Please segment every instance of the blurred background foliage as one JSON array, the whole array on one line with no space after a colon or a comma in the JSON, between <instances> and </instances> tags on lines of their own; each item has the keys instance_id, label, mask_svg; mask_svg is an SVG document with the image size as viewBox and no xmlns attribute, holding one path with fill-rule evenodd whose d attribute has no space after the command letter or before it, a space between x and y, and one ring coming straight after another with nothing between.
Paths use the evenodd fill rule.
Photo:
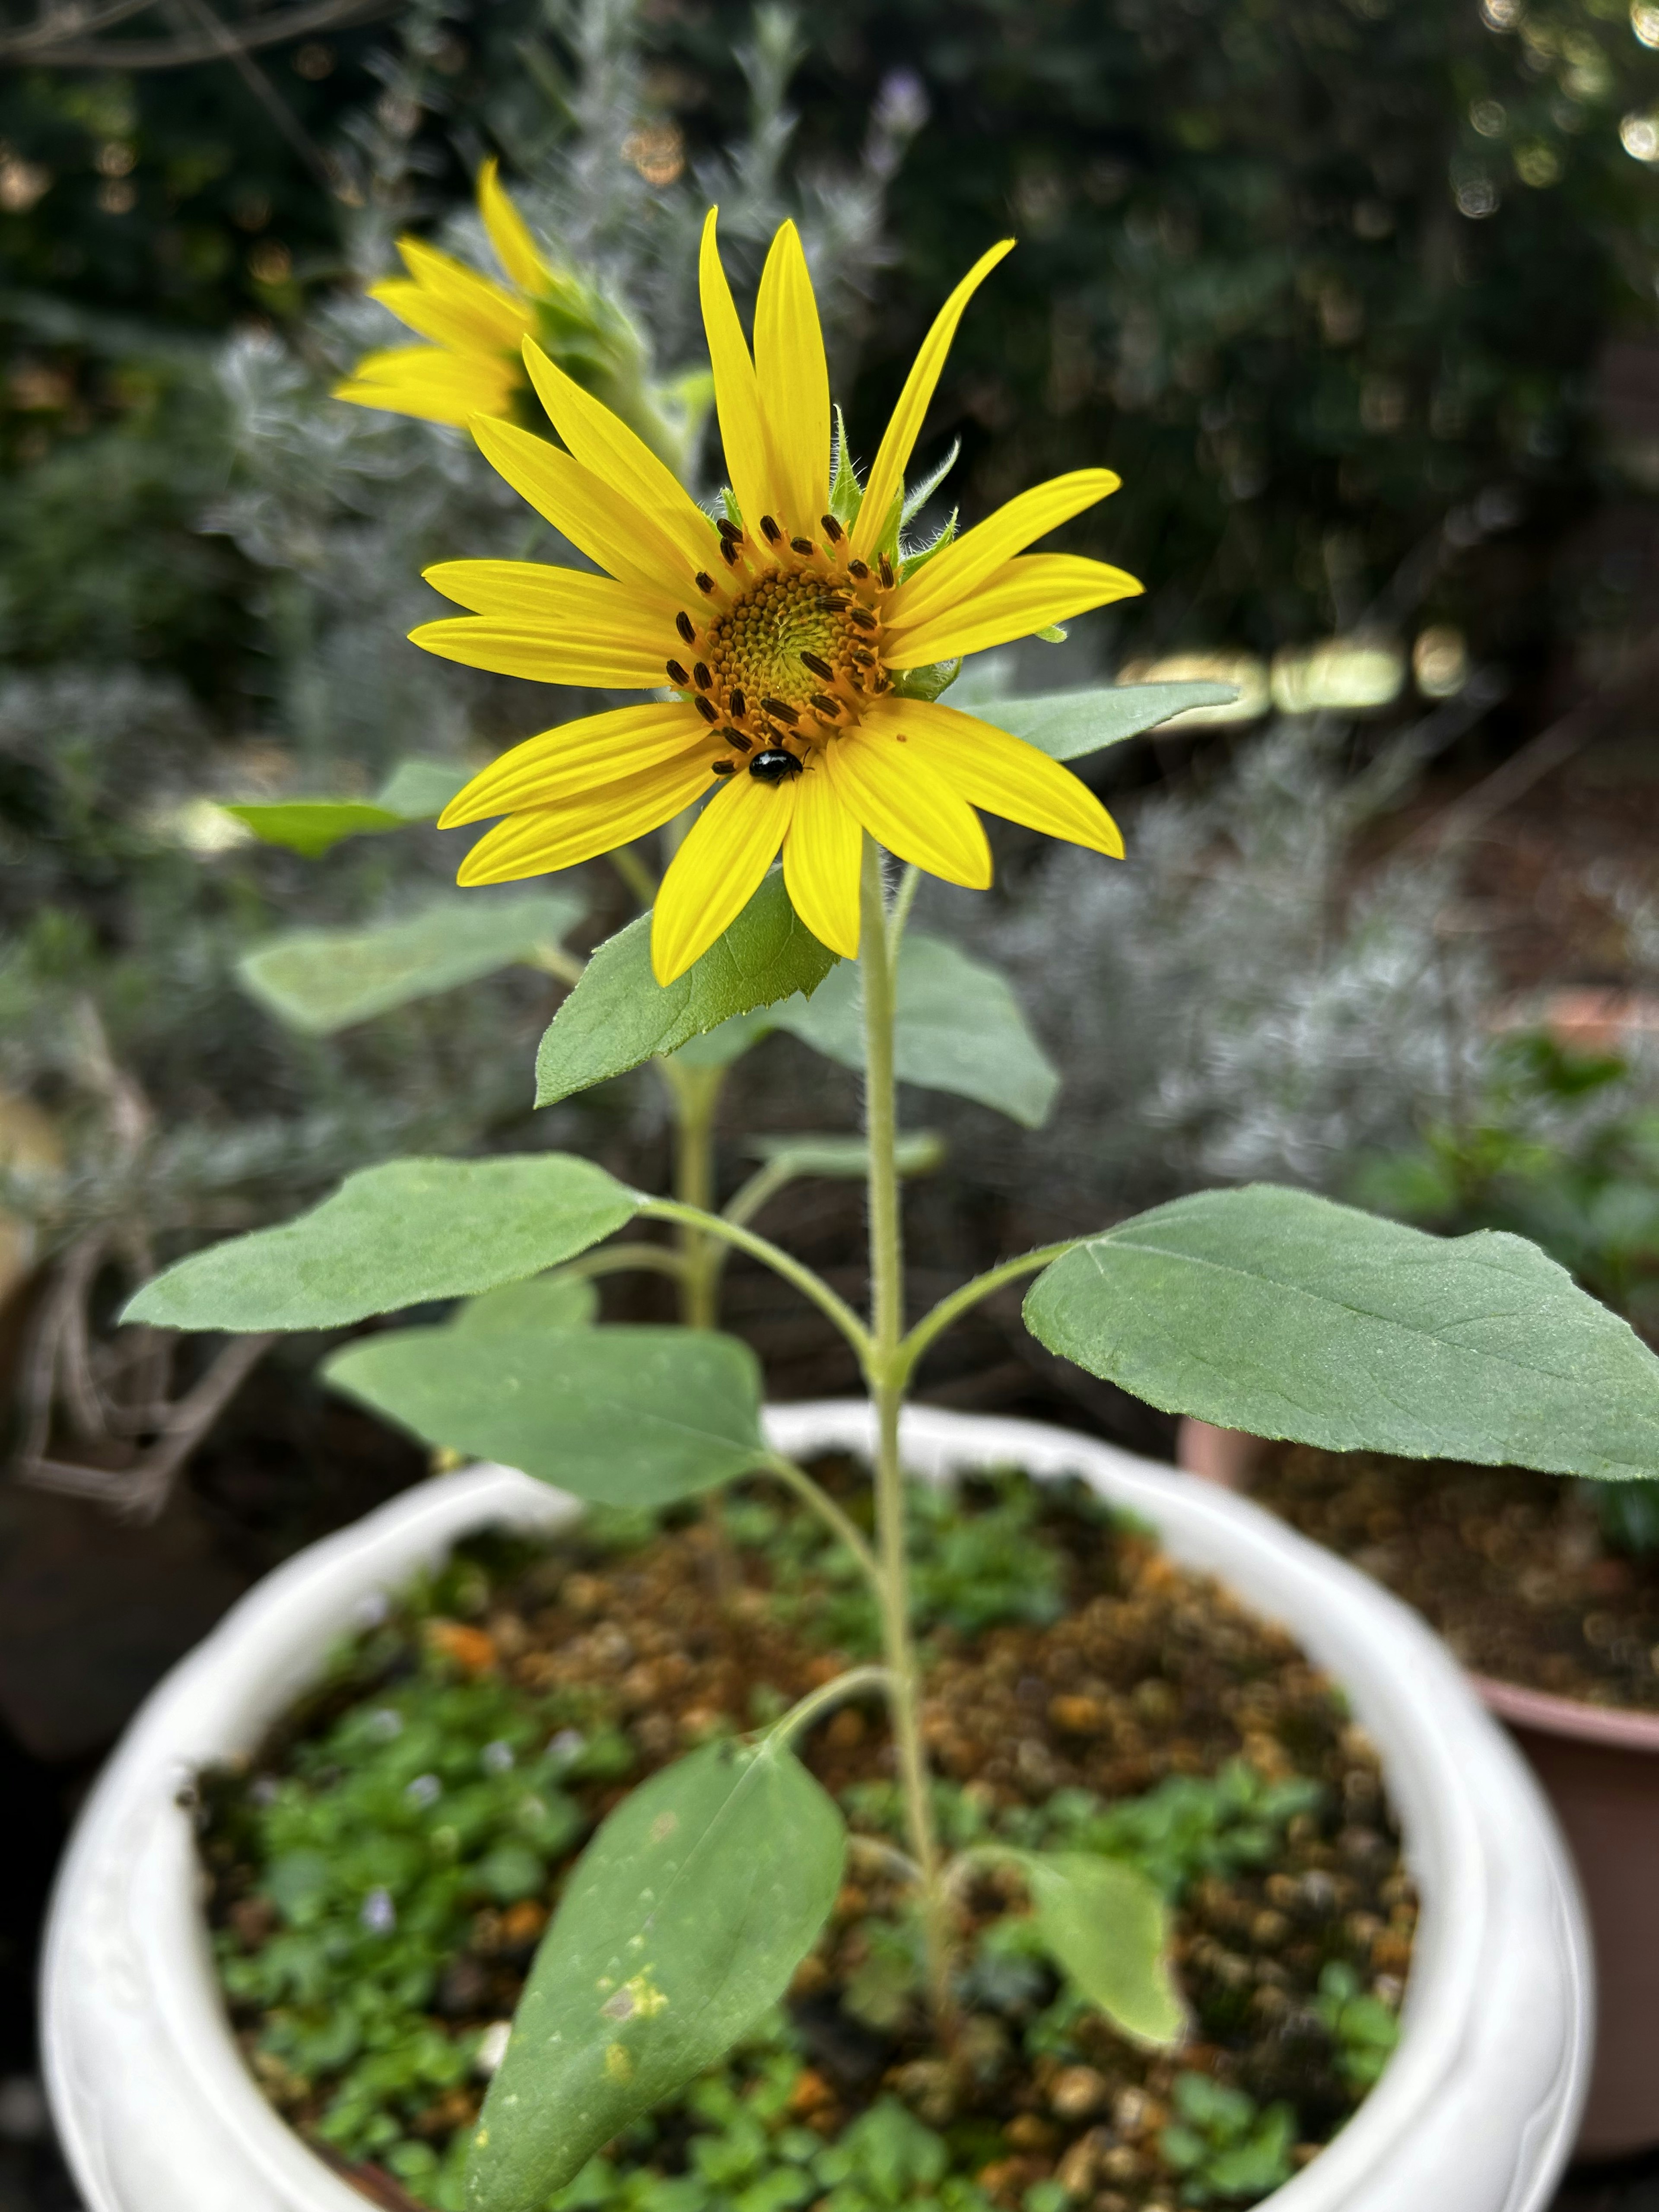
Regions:
<instances>
[{"instance_id":1,"label":"blurred background foliage","mask_svg":"<svg viewBox=\"0 0 1659 2212\"><path fill-rule=\"evenodd\" d=\"M1120 465L1127 488L1100 525L1117 556L1158 575L1136 643L1275 646L1298 635L1437 615L1547 679L1553 649L1620 628L1650 577L1646 533L1615 512L1659 480L1659 400L1653 398L1659 18L1644 0L849 0L807 15L789 94L804 167L856 150L884 86L925 105L927 118L891 188L894 250L862 347L856 414L878 420L932 304L987 240L1012 229L1022 240L989 315L969 319L936 419L965 437L970 505L1083 454ZM420 222L460 199L484 150L532 168L573 82L572 21L537 0L487 0L434 15L414 75L388 64L385 27L362 24L252 56L263 94L225 63L125 73L14 66L0 90L0 241L9 372L3 441L15 467L57 461L23 511L97 508L105 530L153 531L159 550L199 490L201 419L168 420L194 347L241 318L289 324L350 271L340 217L366 197ZM749 97L735 54L750 34L745 0L652 0L641 10L641 112L629 158L661 188L730 134ZM179 578L149 605L107 617L112 648L139 615L149 651L196 655ZM365 120L403 147L396 184L364 154ZM42 609L10 648L50 653L58 635ZM134 452L160 441L177 462L159 483ZM103 465L76 472L65 452L92 437ZM98 551L60 528L64 563Z\"/></svg>"}]
</instances>

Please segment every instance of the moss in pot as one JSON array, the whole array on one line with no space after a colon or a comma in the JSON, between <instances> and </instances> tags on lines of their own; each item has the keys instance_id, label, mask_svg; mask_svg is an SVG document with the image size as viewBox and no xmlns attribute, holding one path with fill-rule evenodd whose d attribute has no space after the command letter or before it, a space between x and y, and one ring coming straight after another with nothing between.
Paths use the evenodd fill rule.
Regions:
<instances>
[{"instance_id":1,"label":"moss in pot","mask_svg":"<svg viewBox=\"0 0 1659 2212\"><path fill-rule=\"evenodd\" d=\"M828 1924L776 2012L666 2111L629 2130L551 2203L696 2209L722 2202L933 2203L986 2208L1091 2195L1109 2212L1180 2200L1253 2203L1309 2161L1375 2079L1390 2046L1416 1909L1370 1746L1284 1632L1265 1626L1078 1486L1062 1492L1009 1476L951 1495L919 1487L911 1501L928 1732L945 1773L934 1786L941 1831L957 1849L1004 1843L1098 1853L1149 1878L1172 1913L1172 1951L1194 2024L1188 2049L1169 2056L1129 2043L1056 1977L1033 1937L1027 1882L990 1864L960 1893L957 2027L941 2051L918 2003L916 1942L891 1866L904 1832L878 1705L842 1707L802 1739L805 1763L850 1817L849 1866ZM680 1514L655 1535L597 1526L548 1550L475 1542L355 1644L246 1769L204 1778L199 1814L222 1972L253 2069L280 2109L369 2194L459 2212L467 2130L558 1882L601 1811L686 1743L733 1730L876 1643L873 1620L793 1500L750 1489L728 1511L742 1580L735 1604L710 1598L708 1528ZM851 1468L815 1470L852 1498Z\"/></svg>"},{"instance_id":2,"label":"moss in pot","mask_svg":"<svg viewBox=\"0 0 1659 2212\"><path fill-rule=\"evenodd\" d=\"M1442 1241L1307 1195L1260 1187L1199 1194L1096 1234L1067 1238L978 1276L911 1323L905 1305L896 1085L899 1076L979 1094L1027 1048L1006 988L907 925L921 870L982 885L991 862L975 805L1109 854L1122 849L1098 800L1057 763L1149 726L1170 706L1107 691L1001 703L981 720L939 704L960 656L1136 588L1116 570L1020 549L1105 494L1107 471L1028 494L960 539L911 546L902 478L957 321L997 252L951 297L925 346L866 483L839 441L832 474L827 392L807 276L793 228L775 241L762 287L752 362L718 267L711 222L702 273L726 460L737 485L717 527L622 424L532 349L531 375L568 452L499 423L479 426L494 465L617 578L570 575L533 563L451 563L442 573L465 604L487 610L423 634L432 648L480 665L577 683L660 681L642 646L571 623L653 621L681 599L665 668L677 696L532 739L468 787L445 819L510 817L474 848L472 883L559 868L661 824L708 785L710 746L754 753L758 775L720 756L714 796L696 817L644 918L597 950L560 1009L538 1057L544 1103L657 1057L704 1076L768 1020L785 1020L865 1079L863 1139L797 1149L796 1172L862 1172L871 1224L867 1316L750 1220L782 1187L775 1161L721 1211L625 1187L592 1163L552 1151L465 1161L392 1160L283 1229L234 1240L180 1261L128 1309L151 1325L228 1330L324 1329L459 1300L439 1323L381 1330L335 1352L325 1370L336 1386L434 1446L494 1459L603 1506L662 1510L764 1473L826 1530L875 1624L875 1656L830 1664L781 1713L732 1714L738 1735L715 1734L656 1768L605 1812L562 1883L465 2152L469 2212L538 2212L629 2130L669 2125L709 2069L735 2057L784 2000L830 1929L859 1846L799 1747L878 1698L886 1711L898 1832L884 1845L883 1882L914 1960L914 2006L934 2056L958 2048L972 1920L986 1897L1030 1903L1020 1943L1121 2033L1192 2075L1205 2047L1182 2002L1165 1896L1151 1874L1061 1831L955 1837L944 1826L919 1644L919 1554L899 1451L900 1413L933 1343L999 1287L1034 1275L1024 1314L1049 1349L1166 1409L1327 1444L1457 1453L1608 1478L1659 1466L1659 1361L1532 1246L1509 1236ZM712 1318L719 1255L737 1249L805 1299L845 1338L869 1388L875 1446L867 1478L845 1494L768 1442L748 1349L709 1325L674 1328L571 1326L568 1284L634 1265L678 1275ZM1194 2202L1239 2192L1293 2148L1224 2080L1188 2090L1159 2132ZM1315 1993L1372 2068L1387 2039L1342 1977ZM720 1514L710 1516L714 1579L741 1595ZM1003 1082L1007 1109L1040 1118L1031 1085Z\"/></svg>"}]
</instances>

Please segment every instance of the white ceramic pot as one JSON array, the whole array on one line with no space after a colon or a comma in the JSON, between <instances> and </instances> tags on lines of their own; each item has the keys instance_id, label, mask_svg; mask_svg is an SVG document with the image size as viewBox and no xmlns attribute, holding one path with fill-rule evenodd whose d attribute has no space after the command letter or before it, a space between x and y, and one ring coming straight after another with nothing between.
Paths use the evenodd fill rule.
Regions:
<instances>
[{"instance_id":1,"label":"white ceramic pot","mask_svg":"<svg viewBox=\"0 0 1659 2212\"><path fill-rule=\"evenodd\" d=\"M1283 2212L1542 2212L1572 2142L1590 2062L1593 1994L1587 1932L1567 1857L1533 1778L1438 1641L1392 1596L1244 1499L1094 1441L1046 1426L916 1408L906 1415L906 1458L921 1474L1015 1463L1042 1477L1073 1472L1157 1526L1174 1558L1218 1576L1260 1613L1280 1620L1344 1687L1379 1747L1424 1904L1398 2047L1379 2085L1328 2150L1268 2201ZM43 1966L46 2068L56 2123L90 2212L363 2212L364 2200L291 2133L260 2095L231 2038L212 1966L191 1830L177 1795L200 1765L249 1749L315 1674L323 1651L415 1571L467 1532L490 1522L550 1528L574 1511L570 1501L514 1471L484 1466L428 1482L297 1557L259 1584L155 1692L90 1796L59 1878ZM786 1451L869 1447L872 1419L863 1403L837 1401L775 1409L768 1433Z\"/></svg>"}]
</instances>

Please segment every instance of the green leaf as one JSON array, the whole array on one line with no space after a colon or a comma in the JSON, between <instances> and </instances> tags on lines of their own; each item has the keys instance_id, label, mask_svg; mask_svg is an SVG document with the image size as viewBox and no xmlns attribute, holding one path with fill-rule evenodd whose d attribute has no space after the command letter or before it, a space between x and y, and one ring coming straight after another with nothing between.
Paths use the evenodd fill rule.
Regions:
<instances>
[{"instance_id":1,"label":"green leaf","mask_svg":"<svg viewBox=\"0 0 1659 2212\"><path fill-rule=\"evenodd\" d=\"M1188 2024L1185 2008L1170 1974L1169 1912L1160 1892L1143 1874L1117 1859L1090 1852L1021 1853L1018 1860L1030 1887L1037 1934L1044 1947L1085 1996L1127 2035L1143 2044L1168 2049L1181 2043Z\"/></svg>"},{"instance_id":2,"label":"green leaf","mask_svg":"<svg viewBox=\"0 0 1659 2212\"><path fill-rule=\"evenodd\" d=\"M1620 1479L1659 1474L1659 1361L1625 1323L1577 1289L1565 1271L1521 1237L1488 1231L1446 1240L1291 1189L1263 1185L1197 1194L1150 1211L1074 1248L1040 1275L1025 1299L1025 1322L1042 1344L1158 1407L1267 1437L1294 1439L1337 1451L1364 1449Z\"/></svg>"},{"instance_id":3,"label":"green leaf","mask_svg":"<svg viewBox=\"0 0 1659 2212\"><path fill-rule=\"evenodd\" d=\"M444 1326L391 1331L362 1340L331 1357L322 1370L330 1382L428 1442L509 1464L590 1500L623 1505L659 1505L741 1476L762 1464L767 1452L759 1427L762 1376L754 1355L736 1338L682 1328L619 1326L576 1331L521 1330L483 1334Z\"/></svg>"},{"instance_id":4,"label":"green leaf","mask_svg":"<svg viewBox=\"0 0 1659 2212\"><path fill-rule=\"evenodd\" d=\"M244 823L261 842L289 849L306 858L319 858L345 838L404 828L416 822L433 822L467 780L471 771L454 763L414 756L398 763L373 801L323 799L229 804L222 810Z\"/></svg>"},{"instance_id":5,"label":"green leaf","mask_svg":"<svg viewBox=\"0 0 1659 2212\"><path fill-rule=\"evenodd\" d=\"M258 1331L337 1327L422 1302L469 1295L538 1273L598 1243L633 1218L640 1198L598 1167L574 1156L544 1153L472 1160L403 1158L357 1172L325 1201L288 1224L234 1238L197 1253L150 1281L130 1301L123 1319L186 1329Z\"/></svg>"},{"instance_id":6,"label":"green leaf","mask_svg":"<svg viewBox=\"0 0 1659 2212\"><path fill-rule=\"evenodd\" d=\"M537 1064L538 1105L546 1105L684 1046L735 1017L817 988L837 960L797 918L785 892L781 870L769 874L738 919L690 969L665 989L656 983L649 963L650 916L641 916L597 949L542 1040Z\"/></svg>"},{"instance_id":7,"label":"green leaf","mask_svg":"<svg viewBox=\"0 0 1659 2212\"><path fill-rule=\"evenodd\" d=\"M599 1306L597 1289L592 1280L581 1276L554 1273L507 1284L466 1300L449 1316L448 1326L470 1336L540 1329L550 1330L587 1328L596 1322Z\"/></svg>"},{"instance_id":8,"label":"green leaf","mask_svg":"<svg viewBox=\"0 0 1659 2212\"><path fill-rule=\"evenodd\" d=\"M895 1045L896 1073L902 1081L975 1099L1032 1128L1045 1122L1059 1086L1059 1075L1031 1035L1009 984L999 971L972 959L945 940L911 928L902 939L897 975ZM846 963L806 1004L786 1006L776 1015L777 1024L845 1066L862 1070L865 1042L857 966Z\"/></svg>"},{"instance_id":9,"label":"green leaf","mask_svg":"<svg viewBox=\"0 0 1659 2212\"><path fill-rule=\"evenodd\" d=\"M297 799L275 802L229 803L222 811L245 824L261 842L287 849L309 860L321 857L339 842L362 834L385 831L406 827L405 817L370 801Z\"/></svg>"},{"instance_id":10,"label":"green leaf","mask_svg":"<svg viewBox=\"0 0 1659 2212\"><path fill-rule=\"evenodd\" d=\"M751 1751L717 1743L656 1774L623 1800L577 1863L536 1959L475 2134L466 2178L468 2212L535 2212L597 2149L720 2057L781 1994L827 1917L841 1881L846 1837L836 1807L775 1735Z\"/></svg>"},{"instance_id":11,"label":"green leaf","mask_svg":"<svg viewBox=\"0 0 1659 2212\"><path fill-rule=\"evenodd\" d=\"M1074 759L1140 734L1188 708L1228 703L1237 696L1232 686L1211 682L1195 681L1106 687L1020 699L989 699L963 703L964 711L1028 742L1059 761Z\"/></svg>"},{"instance_id":12,"label":"green leaf","mask_svg":"<svg viewBox=\"0 0 1659 2212\"><path fill-rule=\"evenodd\" d=\"M497 898L472 892L447 892L401 921L367 928L297 931L269 941L244 957L237 970L246 990L280 1019L307 1034L327 1035L416 1000L451 989L517 962L536 963L583 914L582 901L564 892L528 892Z\"/></svg>"},{"instance_id":13,"label":"green leaf","mask_svg":"<svg viewBox=\"0 0 1659 2212\"><path fill-rule=\"evenodd\" d=\"M868 1146L862 1137L830 1133L762 1137L747 1146L750 1155L792 1176L862 1180L868 1170ZM933 1172L941 1165L946 1154L943 1140L933 1132L921 1131L899 1134L895 1142L895 1164L900 1176L915 1176Z\"/></svg>"}]
</instances>

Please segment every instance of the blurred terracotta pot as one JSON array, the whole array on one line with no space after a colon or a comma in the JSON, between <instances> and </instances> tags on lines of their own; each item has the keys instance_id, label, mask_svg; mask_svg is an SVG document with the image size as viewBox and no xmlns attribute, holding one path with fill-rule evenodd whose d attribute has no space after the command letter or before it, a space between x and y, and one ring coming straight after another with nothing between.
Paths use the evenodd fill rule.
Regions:
<instances>
[{"instance_id":1,"label":"blurred terracotta pot","mask_svg":"<svg viewBox=\"0 0 1659 2212\"><path fill-rule=\"evenodd\" d=\"M1659 2143L1659 1714L1610 1710L1472 1674L1469 1679L1486 1707L1505 1723L1538 1776L1555 1810L1576 1862L1590 1919L1596 1957L1597 2027L1595 2069L1576 2150L1581 2159L1619 2156ZM1260 1439L1184 1418L1177 1434L1177 1463L1187 1471L1231 1490L1246 1491Z\"/></svg>"}]
</instances>

